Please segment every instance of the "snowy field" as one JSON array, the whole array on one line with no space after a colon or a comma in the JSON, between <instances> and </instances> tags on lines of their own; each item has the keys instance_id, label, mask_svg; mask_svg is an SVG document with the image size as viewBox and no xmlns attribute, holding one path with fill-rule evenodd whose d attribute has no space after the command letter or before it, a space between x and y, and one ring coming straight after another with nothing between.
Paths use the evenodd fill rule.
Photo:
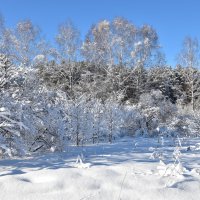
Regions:
<instances>
[{"instance_id":1,"label":"snowy field","mask_svg":"<svg viewBox=\"0 0 200 200\"><path fill-rule=\"evenodd\" d=\"M165 140L158 143L157 139L140 138L136 139L129 139L127 138L111 144L103 144L80 147L69 147L68 152L59 154L51 153L40 156L39 155L23 159L0 160L0 200L96 200L153 200L200 200L200 139L192 139L185 141L181 141L182 148L177 149L173 146L173 142L169 140ZM161 158L164 162L159 162Z\"/></svg>"}]
</instances>

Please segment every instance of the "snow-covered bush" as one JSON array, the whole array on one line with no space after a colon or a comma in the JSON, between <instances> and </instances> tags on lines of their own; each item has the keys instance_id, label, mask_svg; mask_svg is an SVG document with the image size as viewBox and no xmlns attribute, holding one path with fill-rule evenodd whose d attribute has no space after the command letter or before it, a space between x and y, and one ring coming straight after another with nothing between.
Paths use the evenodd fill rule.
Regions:
<instances>
[{"instance_id":1,"label":"snow-covered bush","mask_svg":"<svg viewBox=\"0 0 200 200\"><path fill-rule=\"evenodd\" d=\"M144 131L143 122L144 118L136 107L137 106L129 105L124 105L122 108L123 115L122 113L123 121L123 123L121 128L120 135L125 136L125 135L134 136L142 135Z\"/></svg>"},{"instance_id":2,"label":"snow-covered bush","mask_svg":"<svg viewBox=\"0 0 200 200\"><path fill-rule=\"evenodd\" d=\"M53 151L62 151L65 149L66 145L66 129L64 120L63 115L60 109L59 108L48 105L47 106L37 111L37 113L35 117L36 119L35 128L37 128L37 132L33 135L32 134L33 140L33 141L31 145L30 150L34 152L39 150L42 151L48 150Z\"/></svg>"},{"instance_id":3,"label":"snow-covered bush","mask_svg":"<svg viewBox=\"0 0 200 200\"><path fill-rule=\"evenodd\" d=\"M21 130L26 127L21 123L23 122L17 121L15 114L14 117L11 112L7 109L1 106L0 111L0 153L0 157L8 156L10 157L18 155L22 155L25 153L24 150L23 136L20 134L20 130Z\"/></svg>"},{"instance_id":4,"label":"snow-covered bush","mask_svg":"<svg viewBox=\"0 0 200 200\"><path fill-rule=\"evenodd\" d=\"M140 102L138 106L141 112L141 113L144 117L143 122L143 129L147 128L144 131L144 133L149 134L147 135L152 136L160 134L161 133L157 130L161 130L157 128L161 127L169 121L171 121L171 119L176 113L176 106L172 104L168 99L167 101L163 95L162 95L161 91L157 90L158 91L151 91L151 93L149 94L142 94L140 97Z\"/></svg>"}]
</instances>

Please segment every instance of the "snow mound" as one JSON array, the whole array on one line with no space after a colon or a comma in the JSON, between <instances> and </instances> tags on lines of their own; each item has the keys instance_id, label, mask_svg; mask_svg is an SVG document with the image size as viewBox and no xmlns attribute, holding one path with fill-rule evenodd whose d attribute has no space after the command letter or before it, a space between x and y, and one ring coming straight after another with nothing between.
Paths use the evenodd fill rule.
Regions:
<instances>
[{"instance_id":1,"label":"snow mound","mask_svg":"<svg viewBox=\"0 0 200 200\"><path fill-rule=\"evenodd\" d=\"M200 150L200 143L196 143L195 148L195 150Z\"/></svg>"},{"instance_id":2,"label":"snow mound","mask_svg":"<svg viewBox=\"0 0 200 200\"><path fill-rule=\"evenodd\" d=\"M191 170L191 174L198 175L200 175L200 168L195 168Z\"/></svg>"}]
</instances>

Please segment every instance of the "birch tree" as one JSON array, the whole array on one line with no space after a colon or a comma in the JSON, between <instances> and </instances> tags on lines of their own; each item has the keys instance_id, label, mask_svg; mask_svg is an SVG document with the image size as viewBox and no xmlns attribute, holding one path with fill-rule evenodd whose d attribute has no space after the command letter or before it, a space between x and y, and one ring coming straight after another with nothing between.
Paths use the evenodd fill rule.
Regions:
<instances>
[{"instance_id":1,"label":"birch tree","mask_svg":"<svg viewBox=\"0 0 200 200\"><path fill-rule=\"evenodd\" d=\"M69 78L69 82L70 96L72 97L73 92L74 88L73 89L74 81L74 75L73 77L75 70L75 62L79 55L80 45L81 40L80 39L80 33L79 31L74 25L71 21L66 21L66 22L62 24L59 26L58 33L56 37L56 41L58 45L59 49L59 53L60 59L66 67L66 70L65 70L68 74Z\"/></svg>"},{"instance_id":2,"label":"birch tree","mask_svg":"<svg viewBox=\"0 0 200 200\"><path fill-rule=\"evenodd\" d=\"M188 97L190 100L192 110L194 111L196 107L195 103L196 101L199 97L200 93L199 88L200 80L200 76L197 70L199 66L200 51L199 47L199 43L197 39L196 38L186 37L184 40L182 49L178 56L178 61L179 61L181 65L185 67L184 74L188 88L188 94L187 92Z\"/></svg>"},{"instance_id":3,"label":"birch tree","mask_svg":"<svg viewBox=\"0 0 200 200\"><path fill-rule=\"evenodd\" d=\"M39 27L35 26L30 20L25 20L17 23L16 27L12 33L12 41L13 47L15 51L13 52L14 62L21 65L26 66L30 66L32 61L33 61L34 57L41 53L38 51L40 40L41 42L40 31Z\"/></svg>"}]
</instances>

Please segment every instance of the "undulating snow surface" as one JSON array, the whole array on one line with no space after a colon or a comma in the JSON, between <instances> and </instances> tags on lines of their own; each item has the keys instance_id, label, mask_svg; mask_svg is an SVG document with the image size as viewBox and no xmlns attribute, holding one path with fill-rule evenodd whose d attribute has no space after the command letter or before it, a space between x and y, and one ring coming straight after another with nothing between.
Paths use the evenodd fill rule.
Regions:
<instances>
[{"instance_id":1,"label":"undulating snow surface","mask_svg":"<svg viewBox=\"0 0 200 200\"><path fill-rule=\"evenodd\" d=\"M112 144L103 144L80 147L69 147L66 153L57 154L53 153L40 156L36 156L25 159L0 160L0 200L100 200L130 200L195 200L200 200L200 149L199 147L200 139L181 140L182 146L178 150L172 146L173 142L169 139L165 139L158 143L157 139L140 138L134 139L127 138L116 142Z\"/></svg>"}]
</instances>

